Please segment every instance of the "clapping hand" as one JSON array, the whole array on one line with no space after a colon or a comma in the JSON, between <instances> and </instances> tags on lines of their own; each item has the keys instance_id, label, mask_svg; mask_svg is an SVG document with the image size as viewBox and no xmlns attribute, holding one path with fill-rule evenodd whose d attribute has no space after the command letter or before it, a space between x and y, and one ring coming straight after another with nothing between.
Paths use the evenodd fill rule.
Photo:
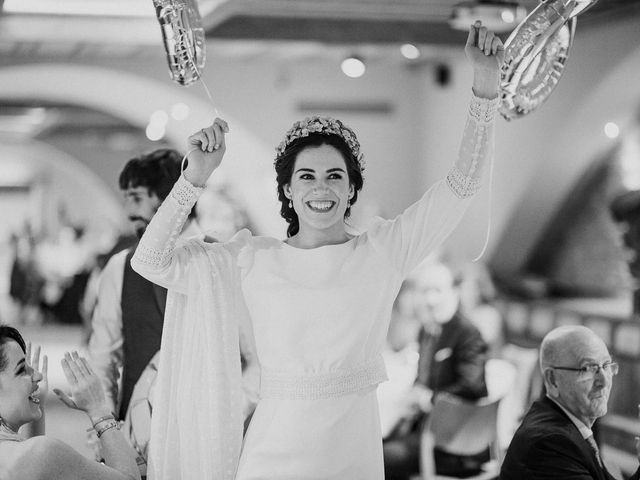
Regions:
<instances>
[{"instance_id":1,"label":"clapping hand","mask_svg":"<svg viewBox=\"0 0 640 480\"><path fill-rule=\"evenodd\" d=\"M41 348L38 344L34 349L30 341L26 343L26 361L28 366L35 372L39 373L42 377L38 384L37 390L34 392L34 396L38 398L42 406L44 405L48 392L48 359L46 355L43 356L42 361L42 366L40 366L40 360Z\"/></svg>"},{"instance_id":2,"label":"clapping hand","mask_svg":"<svg viewBox=\"0 0 640 480\"><path fill-rule=\"evenodd\" d=\"M71 408L83 411L91 417L102 415L109 410L106 403L106 397L102 385L87 360L83 357L79 356L77 352L70 353L66 352L64 357L61 361L63 371L70 387L70 394L54 388L54 392L63 403Z\"/></svg>"},{"instance_id":3,"label":"clapping hand","mask_svg":"<svg viewBox=\"0 0 640 480\"><path fill-rule=\"evenodd\" d=\"M211 126L204 128L190 136L188 139L188 165L184 173L186 179L193 184L199 186L203 186L206 182L214 170L220 165L226 149L225 136L229 131L227 122L217 117Z\"/></svg>"}]
</instances>

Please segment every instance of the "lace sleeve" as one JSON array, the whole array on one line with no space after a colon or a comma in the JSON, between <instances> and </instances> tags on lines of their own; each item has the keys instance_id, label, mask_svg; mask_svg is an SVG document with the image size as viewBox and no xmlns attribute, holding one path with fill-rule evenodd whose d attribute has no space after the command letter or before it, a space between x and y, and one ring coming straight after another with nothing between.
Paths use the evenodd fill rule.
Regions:
<instances>
[{"instance_id":1,"label":"lace sleeve","mask_svg":"<svg viewBox=\"0 0 640 480\"><path fill-rule=\"evenodd\" d=\"M197 200L203 189L192 185L182 175L175 184L170 193L160 207L149 224L137 247L131 262L132 268L141 275L151 281L167 288L173 287L180 282L184 269L175 258L175 248L176 242L190 212Z\"/></svg>"},{"instance_id":2,"label":"lace sleeve","mask_svg":"<svg viewBox=\"0 0 640 480\"><path fill-rule=\"evenodd\" d=\"M493 122L499 101L499 97L492 99L486 99L474 96L473 94L457 160L446 177L446 183L458 198L466 198L474 195L480 189L482 172L487 159L491 157L493 148Z\"/></svg>"}]
</instances>

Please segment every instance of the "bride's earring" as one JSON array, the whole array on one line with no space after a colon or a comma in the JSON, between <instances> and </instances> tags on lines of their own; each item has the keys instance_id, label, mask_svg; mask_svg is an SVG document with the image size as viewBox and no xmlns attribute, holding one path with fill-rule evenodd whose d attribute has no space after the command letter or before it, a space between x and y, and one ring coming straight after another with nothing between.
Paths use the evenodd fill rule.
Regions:
<instances>
[{"instance_id":1,"label":"bride's earring","mask_svg":"<svg viewBox=\"0 0 640 480\"><path fill-rule=\"evenodd\" d=\"M293 208L293 205L291 199L289 201L289 205L288 203L289 208Z\"/></svg>"}]
</instances>

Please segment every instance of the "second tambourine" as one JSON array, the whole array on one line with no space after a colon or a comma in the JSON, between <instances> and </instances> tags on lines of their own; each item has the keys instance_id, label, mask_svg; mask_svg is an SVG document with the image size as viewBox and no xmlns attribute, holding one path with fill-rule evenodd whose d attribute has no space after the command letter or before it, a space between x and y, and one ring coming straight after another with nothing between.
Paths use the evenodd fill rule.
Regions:
<instances>
[{"instance_id":1,"label":"second tambourine","mask_svg":"<svg viewBox=\"0 0 640 480\"><path fill-rule=\"evenodd\" d=\"M510 120L524 116L536 109L548 98L560 80L568 59L576 28L576 16L597 2L595 0L543 0L513 31L505 43L505 57L501 73L501 104L499 108L501 114L505 119Z\"/></svg>"}]
</instances>

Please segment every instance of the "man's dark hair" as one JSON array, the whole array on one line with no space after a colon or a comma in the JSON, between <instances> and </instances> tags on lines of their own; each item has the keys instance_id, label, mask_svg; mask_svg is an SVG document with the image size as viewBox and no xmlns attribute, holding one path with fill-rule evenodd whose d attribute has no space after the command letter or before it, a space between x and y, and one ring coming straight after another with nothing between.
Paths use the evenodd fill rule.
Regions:
<instances>
[{"instance_id":1,"label":"man's dark hair","mask_svg":"<svg viewBox=\"0 0 640 480\"><path fill-rule=\"evenodd\" d=\"M156 194L161 201L165 199L178 179L181 173L181 163L182 157L176 150L170 149L158 149L151 152L129 160L122 171L119 178L119 187L123 190L130 188L145 187L149 190L149 194Z\"/></svg>"}]
</instances>

